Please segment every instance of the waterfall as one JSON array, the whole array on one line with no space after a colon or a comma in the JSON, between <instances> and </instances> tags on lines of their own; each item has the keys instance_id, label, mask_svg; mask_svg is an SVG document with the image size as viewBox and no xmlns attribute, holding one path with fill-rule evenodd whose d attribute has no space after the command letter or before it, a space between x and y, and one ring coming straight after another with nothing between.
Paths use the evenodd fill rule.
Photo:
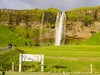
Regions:
<instances>
[{"instance_id":1,"label":"waterfall","mask_svg":"<svg viewBox=\"0 0 100 75\"><path fill-rule=\"evenodd\" d=\"M42 36L43 32L43 26L44 16L44 12L42 15L40 28L40 38L39 36L40 40L40 45L42 45L42 38L43 34Z\"/></svg>"},{"instance_id":2,"label":"waterfall","mask_svg":"<svg viewBox=\"0 0 100 75\"><path fill-rule=\"evenodd\" d=\"M62 12L62 14L58 13L57 16L56 20L55 33L55 46L60 46L61 44L62 39L64 31L65 27L64 29L64 25L66 18L66 16L65 12Z\"/></svg>"}]
</instances>

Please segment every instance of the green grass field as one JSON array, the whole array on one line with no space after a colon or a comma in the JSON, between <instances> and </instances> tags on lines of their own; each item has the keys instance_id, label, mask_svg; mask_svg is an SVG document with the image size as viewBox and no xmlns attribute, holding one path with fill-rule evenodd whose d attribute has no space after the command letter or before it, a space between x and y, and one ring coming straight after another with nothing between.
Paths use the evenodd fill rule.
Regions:
<instances>
[{"instance_id":1,"label":"green grass field","mask_svg":"<svg viewBox=\"0 0 100 75\"><path fill-rule=\"evenodd\" d=\"M39 73L40 69L40 63L36 62L30 63L32 62L23 62L22 68L23 72L22 73L14 72L6 72L6 75L91 75L88 73L87 72L90 72L90 65L92 62L93 66L93 71L94 75L96 74L100 74L100 49L99 51L100 47L100 46L78 46L72 45L74 46L68 45L70 46L43 46L35 47L37 46L33 47L20 47L19 49L23 50L25 53L30 54L43 54L45 55L44 66L44 72L46 73ZM84 72L86 73L73 73L75 74L65 73L67 72ZM26 69L24 72L24 68L27 68L29 69ZM9 60L13 58L13 57L9 59Z\"/></svg>"},{"instance_id":2,"label":"green grass field","mask_svg":"<svg viewBox=\"0 0 100 75\"><path fill-rule=\"evenodd\" d=\"M45 61L44 59L45 63L45 72L49 72L47 71L52 72L90 72L90 65L92 62L93 66L93 72L100 73L100 46L72 46L68 45L70 46L51 46L35 47L25 47L21 48L23 47L19 48L25 52L25 53L30 54L44 54L45 56ZM35 68L37 68L38 71L39 69L39 63L37 67L35 64ZM27 64L26 62L23 64ZM36 64L38 63L34 63Z\"/></svg>"}]
</instances>

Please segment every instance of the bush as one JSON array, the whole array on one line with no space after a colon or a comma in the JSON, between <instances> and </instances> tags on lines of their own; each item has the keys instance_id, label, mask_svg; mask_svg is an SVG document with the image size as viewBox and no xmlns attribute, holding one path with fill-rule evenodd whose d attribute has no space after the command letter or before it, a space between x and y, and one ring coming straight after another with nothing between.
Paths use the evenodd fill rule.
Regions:
<instances>
[{"instance_id":1,"label":"bush","mask_svg":"<svg viewBox=\"0 0 100 75\"><path fill-rule=\"evenodd\" d=\"M14 49L7 51L1 52L0 55L0 66L3 66L1 67L0 68L0 70L4 69L8 71L8 70L12 70L11 69L12 64L11 66L12 62L19 64L19 54L24 53L22 50L15 48ZM2 58L3 58L3 59L2 60Z\"/></svg>"}]
</instances>

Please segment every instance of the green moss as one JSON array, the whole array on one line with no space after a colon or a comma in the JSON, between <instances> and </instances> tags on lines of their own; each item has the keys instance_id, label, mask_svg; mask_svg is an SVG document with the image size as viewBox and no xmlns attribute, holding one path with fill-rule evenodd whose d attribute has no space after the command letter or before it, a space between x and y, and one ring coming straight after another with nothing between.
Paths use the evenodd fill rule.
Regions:
<instances>
[{"instance_id":1,"label":"green moss","mask_svg":"<svg viewBox=\"0 0 100 75\"><path fill-rule=\"evenodd\" d=\"M72 20L76 21L77 20L85 22L90 22L94 20L97 20L97 10L100 9L99 7L82 7L84 8L79 8L72 10L66 11L67 13L68 20Z\"/></svg>"},{"instance_id":2,"label":"green moss","mask_svg":"<svg viewBox=\"0 0 100 75\"><path fill-rule=\"evenodd\" d=\"M85 10L89 10L97 8L98 7L79 7L81 8L76 8L72 10L68 10L71 11L80 11Z\"/></svg>"},{"instance_id":3,"label":"green moss","mask_svg":"<svg viewBox=\"0 0 100 75\"><path fill-rule=\"evenodd\" d=\"M46 10L44 10L44 19L45 23L55 24L56 20L56 17L57 15L60 11L58 9L54 8L50 8Z\"/></svg>"}]
</instances>

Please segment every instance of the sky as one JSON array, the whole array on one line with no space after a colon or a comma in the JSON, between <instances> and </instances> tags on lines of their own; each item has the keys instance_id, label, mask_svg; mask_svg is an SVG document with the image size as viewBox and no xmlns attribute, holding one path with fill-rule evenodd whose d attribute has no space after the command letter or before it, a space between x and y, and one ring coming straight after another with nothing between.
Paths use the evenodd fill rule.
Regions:
<instances>
[{"instance_id":1,"label":"sky","mask_svg":"<svg viewBox=\"0 0 100 75\"><path fill-rule=\"evenodd\" d=\"M72 9L81 7L94 6L100 6L100 0L0 0L0 8L16 9L20 9L18 10L25 9L35 9L36 8L45 9L53 7L59 9L61 11L71 10Z\"/></svg>"}]
</instances>

